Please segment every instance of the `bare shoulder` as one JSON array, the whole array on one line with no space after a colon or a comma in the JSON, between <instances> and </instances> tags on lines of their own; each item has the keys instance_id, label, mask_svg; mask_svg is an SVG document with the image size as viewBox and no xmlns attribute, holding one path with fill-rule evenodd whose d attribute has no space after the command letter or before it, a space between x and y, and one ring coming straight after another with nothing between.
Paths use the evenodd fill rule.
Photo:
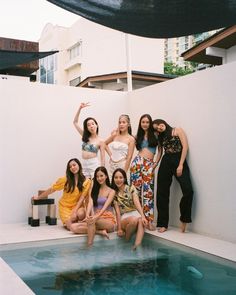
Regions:
<instances>
[{"instance_id":1,"label":"bare shoulder","mask_svg":"<svg viewBox=\"0 0 236 295\"><path fill-rule=\"evenodd\" d=\"M180 127L175 127L174 133L176 134L174 135L178 135L177 136L185 134L184 130Z\"/></svg>"},{"instance_id":2,"label":"bare shoulder","mask_svg":"<svg viewBox=\"0 0 236 295\"><path fill-rule=\"evenodd\" d=\"M115 190L111 188L110 187L109 194L110 195L115 195Z\"/></svg>"},{"instance_id":3,"label":"bare shoulder","mask_svg":"<svg viewBox=\"0 0 236 295\"><path fill-rule=\"evenodd\" d=\"M132 143L130 144L135 143L135 139L134 136L130 135L129 136L129 143Z\"/></svg>"}]
</instances>

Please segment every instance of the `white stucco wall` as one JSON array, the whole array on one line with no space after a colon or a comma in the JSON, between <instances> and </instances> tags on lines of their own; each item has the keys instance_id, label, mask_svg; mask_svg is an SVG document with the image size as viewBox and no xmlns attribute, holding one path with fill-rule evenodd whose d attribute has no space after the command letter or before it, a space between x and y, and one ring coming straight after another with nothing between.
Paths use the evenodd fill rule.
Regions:
<instances>
[{"instance_id":1,"label":"white stucco wall","mask_svg":"<svg viewBox=\"0 0 236 295\"><path fill-rule=\"evenodd\" d=\"M81 101L90 101L92 106L82 113L81 121L88 116L95 116L100 124L101 136L105 138L116 125L118 116L122 113L130 113L134 135L140 116L144 113L150 113L154 119L159 117L165 119L173 126L182 126L187 134L190 146L188 159L191 170L195 193L193 207L193 223L190 228L196 232L230 241L236 241L236 214L235 187L236 161L234 155L236 148L236 141L234 127L236 112L235 89L236 75L236 63L231 63L226 65L213 68L180 78L127 93L59 86L46 85L12 80L0 80L0 90L1 94L0 107L0 196L1 200L0 223L26 222L27 218L27 210L30 197L39 189L46 188L60 176L64 174L67 161L70 157L80 156L81 140L72 123L76 111ZM180 196L179 186L174 183L171 197L170 224L177 226L179 217L178 204Z\"/></svg>"},{"instance_id":2,"label":"white stucco wall","mask_svg":"<svg viewBox=\"0 0 236 295\"><path fill-rule=\"evenodd\" d=\"M228 63L236 61L236 45L232 47L227 50L227 60L226 62Z\"/></svg>"},{"instance_id":3,"label":"white stucco wall","mask_svg":"<svg viewBox=\"0 0 236 295\"><path fill-rule=\"evenodd\" d=\"M66 164L70 158L76 157L80 158L81 150L81 137L74 127L73 122L74 116L79 106L82 101L90 101L91 107L82 111L81 116L81 124L86 117L91 116L95 117L100 124L100 135L105 138L110 135L111 130L117 127L118 116L126 111L126 102L124 92L100 91L95 91L88 89L61 86L57 86L11 80L0 80L0 91L1 95L0 106L0 136L1 140L0 149L0 197L1 201L0 214L0 223L6 223L25 222L27 218L30 197L35 194L40 189L46 189L59 177L63 176L65 173ZM58 197L60 193L54 195Z\"/></svg>"},{"instance_id":4,"label":"white stucco wall","mask_svg":"<svg viewBox=\"0 0 236 295\"><path fill-rule=\"evenodd\" d=\"M134 91L129 94L129 113L132 113L132 122L138 124L139 117L144 113L149 113L154 119L161 118L167 121L173 126L180 126L186 131L189 142L189 152L188 159L192 175L192 179L195 192L193 206L193 222L190 227L193 231L211 236L225 239L231 241L236 241L236 231L235 227L236 221L235 179L236 173L236 161L234 154L236 147L236 139L234 130L234 126L236 115L236 104L234 86L236 82L236 63L231 63L226 65L213 68L199 72L180 78ZM174 181L172 188L170 209L170 224L178 227L179 221L179 201L181 195L179 185Z\"/></svg>"}]
</instances>

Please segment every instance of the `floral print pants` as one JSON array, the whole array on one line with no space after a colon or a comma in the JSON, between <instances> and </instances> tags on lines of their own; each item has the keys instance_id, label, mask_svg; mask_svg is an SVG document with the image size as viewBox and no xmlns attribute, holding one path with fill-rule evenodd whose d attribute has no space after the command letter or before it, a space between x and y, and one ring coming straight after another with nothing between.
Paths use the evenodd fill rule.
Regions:
<instances>
[{"instance_id":1,"label":"floral print pants","mask_svg":"<svg viewBox=\"0 0 236 295\"><path fill-rule=\"evenodd\" d=\"M143 209L144 214L148 221L152 222L154 219L154 200L153 196L154 184L153 161L149 159L141 157L138 154L134 159L131 164L130 171L130 178L131 184L132 184L136 187Z\"/></svg>"}]
</instances>

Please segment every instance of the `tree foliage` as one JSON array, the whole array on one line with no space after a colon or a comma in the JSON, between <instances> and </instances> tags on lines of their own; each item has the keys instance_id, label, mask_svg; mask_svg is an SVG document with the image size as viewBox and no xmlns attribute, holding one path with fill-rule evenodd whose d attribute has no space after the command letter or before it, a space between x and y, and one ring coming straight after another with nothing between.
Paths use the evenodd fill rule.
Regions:
<instances>
[{"instance_id":1,"label":"tree foliage","mask_svg":"<svg viewBox=\"0 0 236 295\"><path fill-rule=\"evenodd\" d=\"M165 74L181 76L189 74L194 72L195 70L196 64L194 63L189 63L187 64L183 67L177 65L172 62L165 62L164 65L164 72Z\"/></svg>"}]
</instances>

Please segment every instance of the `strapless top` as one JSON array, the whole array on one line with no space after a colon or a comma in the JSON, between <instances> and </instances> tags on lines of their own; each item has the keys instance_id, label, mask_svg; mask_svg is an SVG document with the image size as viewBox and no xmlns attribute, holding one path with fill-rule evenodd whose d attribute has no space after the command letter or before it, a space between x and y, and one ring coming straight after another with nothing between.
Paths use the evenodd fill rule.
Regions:
<instances>
[{"instance_id":1,"label":"strapless top","mask_svg":"<svg viewBox=\"0 0 236 295\"><path fill-rule=\"evenodd\" d=\"M118 141L114 141L110 143L109 147L110 149L112 154L111 157L113 161L117 162L123 159L126 159L128 152L128 144L127 144L123 142Z\"/></svg>"}]
</instances>

